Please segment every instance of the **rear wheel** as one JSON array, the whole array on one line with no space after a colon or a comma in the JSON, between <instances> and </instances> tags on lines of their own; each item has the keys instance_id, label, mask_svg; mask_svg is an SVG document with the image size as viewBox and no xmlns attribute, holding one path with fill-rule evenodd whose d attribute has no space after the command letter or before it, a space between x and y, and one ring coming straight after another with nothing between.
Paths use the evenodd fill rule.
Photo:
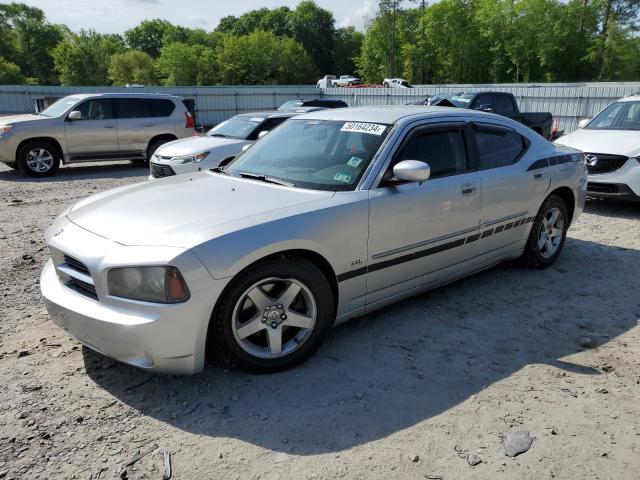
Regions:
<instances>
[{"instance_id":1,"label":"rear wheel","mask_svg":"<svg viewBox=\"0 0 640 480\"><path fill-rule=\"evenodd\" d=\"M528 266L535 268L544 268L552 264L558 257L563 247L569 225L569 219L567 211L567 207L563 199L555 195L552 195L545 200L534 221L522 258L523 263Z\"/></svg>"},{"instance_id":2,"label":"rear wheel","mask_svg":"<svg viewBox=\"0 0 640 480\"><path fill-rule=\"evenodd\" d=\"M60 163L60 156L57 150L51 143L44 141L34 141L26 144L18 151L18 165L21 170L31 176L36 177L43 177L53 175L59 167Z\"/></svg>"},{"instance_id":3,"label":"rear wheel","mask_svg":"<svg viewBox=\"0 0 640 480\"><path fill-rule=\"evenodd\" d=\"M166 139L158 139L150 143L147 150L146 163L149 163L154 154L159 147L174 140Z\"/></svg>"},{"instance_id":4,"label":"rear wheel","mask_svg":"<svg viewBox=\"0 0 640 480\"><path fill-rule=\"evenodd\" d=\"M263 373L278 371L290 368L305 360L316 351L328 334L334 319L334 299L328 282L321 271L311 262L302 257L268 260L250 267L232 282L221 297L221 301L213 315L210 336L213 348L226 361L246 370Z\"/></svg>"}]
</instances>

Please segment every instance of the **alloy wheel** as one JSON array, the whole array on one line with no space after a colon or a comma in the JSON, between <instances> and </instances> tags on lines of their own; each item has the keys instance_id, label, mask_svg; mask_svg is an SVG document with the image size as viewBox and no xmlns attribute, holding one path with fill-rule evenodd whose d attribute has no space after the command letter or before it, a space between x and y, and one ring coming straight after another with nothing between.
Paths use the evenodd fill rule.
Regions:
<instances>
[{"instance_id":1,"label":"alloy wheel","mask_svg":"<svg viewBox=\"0 0 640 480\"><path fill-rule=\"evenodd\" d=\"M301 282L292 278L279 278L273 277L262 280L248 288L239 298L235 305L232 318L232 329L234 337L240 347L248 353L256 357L267 359L289 355L300 347L309 337L315 325L317 316L317 308L315 300L309 288Z\"/></svg>"},{"instance_id":2,"label":"alloy wheel","mask_svg":"<svg viewBox=\"0 0 640 480\"><path fill-rule=\"evenodd\" d=\"M51 152L44 148L34 148L27 153L26 160L26 164L28 168L34 172L41 173L45 173L49 171L53 166L54 162L54 158Z\"/></svg>"},{"instance_id":3,"label":"alloy wheel","mask_svg":"<svg viewBox=\"0 0 640 480\"><path fill-rule=\"evenodd\" d=\"M564 231L564 220L562 212L559 208L553 207L543 216L538 237L538 248L541 256L546 259L551 258L558 250L562 242Z\"/></svg>"}]
</instances>

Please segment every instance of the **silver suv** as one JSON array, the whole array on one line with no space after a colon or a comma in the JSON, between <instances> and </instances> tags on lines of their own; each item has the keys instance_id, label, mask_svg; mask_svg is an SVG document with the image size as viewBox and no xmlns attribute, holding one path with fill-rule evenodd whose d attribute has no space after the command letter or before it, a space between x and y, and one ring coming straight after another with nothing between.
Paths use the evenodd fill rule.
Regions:
<instances>
[{"instance_id":1,"label":"silver suv","mask_svg":"<svg viewBox=\"0 0 640 480\"><path fill-rule=\"evenodd\" d=\"M159 146L170 141L194 135L194 119L180 98L175 96L158 94L80 94L64 97L40 113L0 117L0 161L35 177L47 176L55 173L61 163L70 163L91 161L128 160L147 162Z\"/></svg>"}]
</instances>

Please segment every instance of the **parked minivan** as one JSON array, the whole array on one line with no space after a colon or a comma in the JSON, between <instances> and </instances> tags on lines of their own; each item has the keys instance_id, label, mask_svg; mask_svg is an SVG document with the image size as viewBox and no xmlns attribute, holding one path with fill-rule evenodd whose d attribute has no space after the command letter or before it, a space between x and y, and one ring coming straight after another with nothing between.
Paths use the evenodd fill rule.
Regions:
<instances>
[{"instance_id":1,"label":"parked minivan","mask_svg":"<svg viewBox=\"0 0 640 480\"><path fill-rule=\"evenodd\" d=\"M54 174L61 163L96 161L129 160L147 162L159 146L170 141L194 135L194 119L180 98L171 95L139 93L135 94L116 93L112 94L80 94L64 97L38 114L15 115L0 118L0 161L35 177L41 177Z\"/></svg>"}]
</instances>

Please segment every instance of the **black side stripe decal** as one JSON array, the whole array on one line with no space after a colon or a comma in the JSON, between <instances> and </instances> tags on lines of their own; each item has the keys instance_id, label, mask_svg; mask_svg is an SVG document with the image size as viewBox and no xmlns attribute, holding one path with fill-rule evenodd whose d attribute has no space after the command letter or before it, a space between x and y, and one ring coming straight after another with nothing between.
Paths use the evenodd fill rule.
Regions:
<instances>
[{"instance_id":1,"label":"black side stripe decal","mask_svg":"<svg viewBox=\"0 0 640 480\"><path fill-rule=\"evenodd\" d=\"M338 282L348 280L365 274L369 272L373 272L435 254L467 244L476 241L480 238L485 238L498 233L533 221L534 217L526 217L515 222L511 222L497 227L483 231L482 234L475 234L439 245L388 260L372 264L367 267L363 267L337 275Z\"/></svg>"},{"instance_id":2,"label":"black side stripe decal","mask_svg":"<svg viewBox=\"0 0 640 480\"><path fill-rule=\"evenodd\" d=\"M576 162L583 161L583 154L566 154L564 155L559 155L541 159L537 160L532 164L528 167L527 171L531 171L540 169L555 165L566 163Z\"/></svg>"}]
</instances>

